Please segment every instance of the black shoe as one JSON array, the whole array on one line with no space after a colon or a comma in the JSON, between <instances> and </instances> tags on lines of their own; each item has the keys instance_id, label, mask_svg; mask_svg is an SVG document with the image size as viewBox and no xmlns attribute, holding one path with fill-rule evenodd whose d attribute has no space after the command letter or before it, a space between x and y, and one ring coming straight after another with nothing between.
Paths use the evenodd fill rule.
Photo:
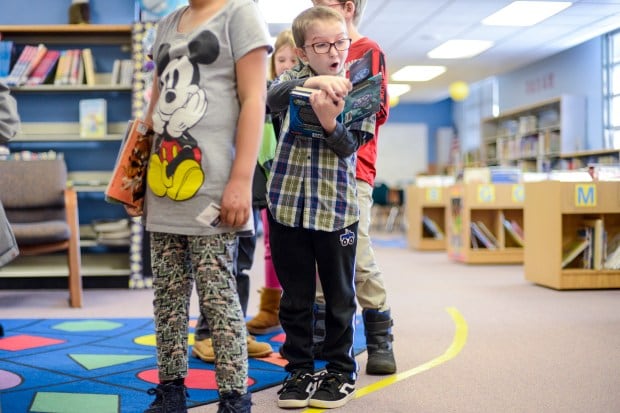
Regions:
<instances>
[{"instance_id":1,"label":"black shoe","mask_svg":"<svg viewBox=\"0 0 620 413\"><path fill-rule=\"evenodd\" d=\"M365 332L368 355L366 367L366 373L372 375L384 375L396 373L396 364L394 356L392 343L394 338L390 331L393 323L389 310L383 312L372 309L364 309L362 312L364 323Z\"/></svg>"},{"instance_id":2,"label":"black shoe","mask_svg":"<svg viewBox=\"0 0 620 413\"><path fill-rule=\"evenodd\" d=\"M224 393L220 395L220 401L218 407L217 413L251 413L251 393L240 394L233 391L234 392Z\"/></svg>"},{"instance_id":3,"label":"black shoe","mask_svg":"<svg viewBox=\"0 0 620 413\"><path fill-rule=\"evenodd\" d=\"M282 408L300 408L307 407L310 399L316 389L317 384L313 376L310 372L299 370L290 374L284 382L282 387L278 392L278 406Z\"/></svg>"},{"instance_id":4,"label":"black shoe","mask_svg":"<svg viewBox=\"0 0 620 413\"><path fill-rule=\"evenodd\" d=\"M340 407L346 404L354 396L355 390L355 381L347 376L345 373L331 372L327 371L317 378L320 382L319 387L309 401L309 406L319 408L327 409Z\"/></svg>"},{"instance_id":5,"label":"black shoe","mask_svg":"<svg viewBox=\"0 0 620 413\"><path fill-rule=\"evenodd\" d=\"M157 396L155 400L143 413L187 413L186 399L187 397L187 391L185 386L172 383L160 384L155 388L148 389L148 394Z\"/></svg>"}]
</instances>

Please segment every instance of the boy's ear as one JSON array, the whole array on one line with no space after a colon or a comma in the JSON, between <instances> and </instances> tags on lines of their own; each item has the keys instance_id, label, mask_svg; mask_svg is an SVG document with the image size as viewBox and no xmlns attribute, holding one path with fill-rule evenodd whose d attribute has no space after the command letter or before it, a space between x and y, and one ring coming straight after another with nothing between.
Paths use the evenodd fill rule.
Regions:
<instances>
[{"instance_id":1,"label":"boy's ear","mask_svg":"<svg viewBox=\"0 0 620 413\"><path fill-rule=\"evenodd\" d=\"M344 5L344 10L346 13L351 15L351 18L354 14L355 10L355 3L352 1L347 1Z\"/></svg>"},{"instance_id":2,"label":"boy's ear","mask_svg":"<svg viewBox=\"0 0 620 413\"><path fill-rule=\"evenodd\" d=\"M305 49L300 47L296 47L295 50L295 52L299 60L300 60L304 63L307 63L308 61L307 54L306 56Z\"/></svg>"}]
</instances>

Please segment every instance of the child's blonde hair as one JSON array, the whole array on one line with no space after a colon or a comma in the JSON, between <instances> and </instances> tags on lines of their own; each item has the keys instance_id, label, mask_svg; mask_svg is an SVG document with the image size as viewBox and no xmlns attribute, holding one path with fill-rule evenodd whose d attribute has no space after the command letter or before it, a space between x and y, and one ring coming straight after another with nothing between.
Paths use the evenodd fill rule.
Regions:
<instances>
[{"instance_id":1,"label":"child's blonde hair","mask_svg":"<svg viewBox=\"0 0 620 413\"><path fill-rule=\"evenodd\" d=\"M298 15L293 21L292 26L292 32L296 47L303 48L305 43L305 37L309 27L317 21L336 21L346 26L346 22L340 13L328 7L322 6L317 6L305 10Z\"/></svg>"},{"instance_id":2,"label":"child's blonde hair","mask_svg":"<svg viewBox=\"0 0 620 413\"><path fill-rule=\"evenodd\" d=\"M289 46L294 50L296 46L293 37L291 29L286 29L281 31L276 38L274 45L274 50L270 57L269 72L269 78L274 79L277 77L275 65L275 58L276 54L280 49L284 47Z\"/></svg>"}]
</instances>

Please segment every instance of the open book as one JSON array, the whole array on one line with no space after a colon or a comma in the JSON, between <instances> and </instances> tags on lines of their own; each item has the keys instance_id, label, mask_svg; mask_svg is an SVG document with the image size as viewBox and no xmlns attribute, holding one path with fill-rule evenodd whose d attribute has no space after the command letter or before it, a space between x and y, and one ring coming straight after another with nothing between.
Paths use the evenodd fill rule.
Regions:
<instances>
[{"instance_id":1,"label":"open book","mask_svg":"<svg viewBox=\"0 0 620 413\"><path fill-rule=\"evenodd\" d=\"M370 116L379 111L381 100L381 92L382 74L379 73L354 85L353 88L346 97L344 108L339 120L346 126ZM292 91L290 96L289 111L289 133L311 137L321 137L324 133L323 129L309 102L309 97L315 89L302 87L295 87Z\"/></svg>"}]
</instances>

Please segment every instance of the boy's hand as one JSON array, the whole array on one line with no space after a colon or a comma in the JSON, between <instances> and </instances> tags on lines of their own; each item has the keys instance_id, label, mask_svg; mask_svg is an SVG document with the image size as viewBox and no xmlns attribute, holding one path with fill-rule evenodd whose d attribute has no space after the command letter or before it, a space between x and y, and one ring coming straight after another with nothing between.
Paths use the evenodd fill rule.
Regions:
<instances>
[{"instance_id":1,"label":"boy's hand","mask_svg":"<svg viewBox=\"0 0 620 413\"><path fill-rule=\"evenodd\" d=\"M322 90L335 102L347 96L352 87L350 80L344 77L324 75L322 76L316 76L308 78L304 84L305 87L308 87Z\"/></svg>"},{"instance_id":2,"label":"boy's hand","mask_svg":"<svg viewBox=\"0 0 620 413\"><path fill-rule=\"evenodd\" d=\"M323 128L328 135L334 132L337 125L336 119L344 108L344 100L342 97L335 100L324 91L320 90L312 93L309 100L313 109Z\"/></svg>"},{"instance_id":3,"label":"boy's hand","mask_svg":"<svg viewBox=\"0 0 620 413\"><path fill-rule=\"evenodd\" d=\"M251 206L251 182L246 182L240 179L231 178L224 189L221 202L221 219L223 224L234 227L239 227L247 223L250 216Z\"/></svg>"}]
</instances>

